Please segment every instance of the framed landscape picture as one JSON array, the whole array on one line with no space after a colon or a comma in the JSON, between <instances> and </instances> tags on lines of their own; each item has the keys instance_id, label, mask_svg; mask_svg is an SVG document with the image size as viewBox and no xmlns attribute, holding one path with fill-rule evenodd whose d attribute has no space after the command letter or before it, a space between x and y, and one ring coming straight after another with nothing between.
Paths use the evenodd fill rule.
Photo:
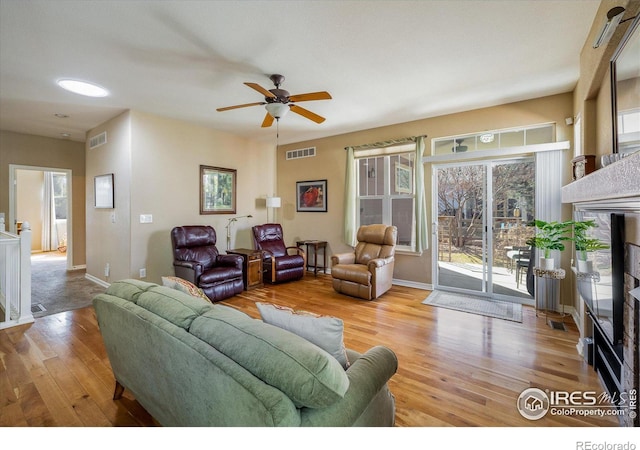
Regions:
<instances>
[{"instance_id":1,"label":"framed landscape picture","mask_svg":"<svg viewBox=\"0 0 640 450\"><path fill-rule=\"evenodd\" d=\"M200 214L236 214L236 180L237 170L201 165L200 168Z\"/></svg>"},{"instance_id":2,"label":"framed landscape picture","mask_svg":"<svg viewBox=\"0 0 640 450\"><path fill-rule=\"evenodd\" d=\"M298 212L327 212L327 180L316 180L314 181L302 181L296 182L296 204Z\"/></svg>"}]
</instances>

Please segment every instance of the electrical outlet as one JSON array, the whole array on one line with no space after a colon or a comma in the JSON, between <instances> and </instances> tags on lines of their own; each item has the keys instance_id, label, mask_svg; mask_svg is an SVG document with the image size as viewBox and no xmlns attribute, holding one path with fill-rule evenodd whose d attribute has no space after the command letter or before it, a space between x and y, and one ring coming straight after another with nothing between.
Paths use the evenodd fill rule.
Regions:
<instances>
[{"instance_id":1,"label":"electrical outlet","mask_svg":"<svg viewBox=\"0 0 640 450\"><path fill-rule=\"evenodd\" d=\"M141 214L140 217L140 223L151 223L153 222L153 218L152 214Z\"/></svg>"},{"instance_id":2,"label":"electrical outlet","mask_svg":"<svg viewBox=\"0 0 640 450\"><path fill-rule=\"evenodd\" d=\"M110 264L108 263L106 263L104 271L104 276L107 277L110 275Z\"/></svg>"},{"instance_id":3,"label":"electrical outlet","mask_svg":"<svg viewBox=\"0 0 640 450\"><path fill-rule=\"evenodd\" d=\"M141 268L139 271L139 277L141 278L145 278L146 276L146 268Z\"/></svg>"}]
</instances>

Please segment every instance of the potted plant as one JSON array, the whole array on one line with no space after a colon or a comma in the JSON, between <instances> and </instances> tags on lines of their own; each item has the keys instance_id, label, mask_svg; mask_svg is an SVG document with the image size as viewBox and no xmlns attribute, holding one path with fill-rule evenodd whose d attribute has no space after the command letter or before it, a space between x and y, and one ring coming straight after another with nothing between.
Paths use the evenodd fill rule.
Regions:
<instances>
[{"instance_id":1,"label":"potted plant","mask_svg":"<svg viewBox=\"0 0 640 450\"><path fill-rule=\"evenodd\" d=\"M535 225L538 231L535 235L527 240L526 244L541 250L543 254L540 258L539 264L541 268L549 270L554 268L554 260L551 256L551 250L556 250L563 251L565 248L564 241L572 239L566 235L573 222L571 221L559 222L555 221L551 222L536 219L531 225Z\"/></svg>"},{"instance_id":2,"label":"potted plant","mask_svg":"<svg viewBox=\"0 0 640 450\"><path fill-rule=\"evenodd\" d=\"M574 234L573 239L575 246L577 261L577 268L578 272L582 272L589 273L593 272L593 261L588 260L588 253L595 251L609 248L609 245L596 238L590 237L586 234L588 229L598 227L594 220L587 220L585 221L574 221L573 226Z\"/></svg>"}]
</instances>

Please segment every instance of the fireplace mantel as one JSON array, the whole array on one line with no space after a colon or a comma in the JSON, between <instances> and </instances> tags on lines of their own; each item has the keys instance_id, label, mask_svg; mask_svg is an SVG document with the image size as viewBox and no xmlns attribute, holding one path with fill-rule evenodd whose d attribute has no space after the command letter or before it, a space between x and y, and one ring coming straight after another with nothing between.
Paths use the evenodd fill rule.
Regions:
<instances>
[{"instance_id":1,"label":"fireplace mantel","mask_svg":"<svg viewBox=\"0 0 640 450\"><path fill-rule=\"evenodd\" d=\"M618 201L640 197L640 151L581 178L567 185L562 188L562 203L576 203L609 200Z\"/></svg>"}]
</instances>

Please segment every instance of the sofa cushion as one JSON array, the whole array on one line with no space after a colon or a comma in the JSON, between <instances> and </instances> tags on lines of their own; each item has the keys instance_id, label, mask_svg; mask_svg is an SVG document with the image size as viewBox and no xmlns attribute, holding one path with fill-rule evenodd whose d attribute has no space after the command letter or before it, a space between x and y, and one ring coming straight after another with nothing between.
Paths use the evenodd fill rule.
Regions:
<instances>
[{"instance_id":1,"label":"sofa cushion","mask_svg":"<svg viewBox=\"0 0 640 450\"><path fill-rule=\"evenodd\" d=\"M181 291L195 297L201 298L209 302L212 302L206 295L202 289L198 287L194 284L188 281L178 277L170 276L163 276L162 279L163 286L164 286Z\"/></svg>"},{"instance_id":2,"label":"sofa cushion","mask_svg":"<svg viewBox=\"0 0 640 450\"><path fill-rule=\"evenodd\" d=\"M137 304L142 307L158 315L179 327L188 330L193 320L210 309L213 305L209 302L171 288L156 285L141 294L138 298Z\"/></svg>"},{"instance_id":3,"label":"sofa cushion","mask_svg":"<svg viewBox=\"0 0 640 450\"><path fill-rule=\"evenodd\" d=\"M158 285L155 284L133 279L126 279L112 282L105 292L107 294L121 298L136 303L140 295L148 289Z\"/></svg>"},{"instance_id":4,"label":"sofa cushion","mask_svg":"<svg viewBox=\"0 0 640 450\"><path fill-rule=\"evenodd\" d=\"M282 391L299 407L321 408L330 405L344 397L349 385L349 381L345 371L336 359L320 348L299 336L277 327L249 317L243 317L239 311L213 306L209 311L194 320L189 331L235 361L260 379Z\"/></svg>"},{"instance_id":5,"label":"sofa cushion","mask_svg":"<svg viewBox=\"0 0 640 450\"><path fill-rule=\"evenodd\" d=\"M321 348L337 359L344 369L348 368L349 364L343 338L344 324L342 320L335 317L319 315L308 311L297 311L287 307L266 303L257 302L256 305L264 322L283 328L302 337Z\"/></svg>"}]
</instances>

